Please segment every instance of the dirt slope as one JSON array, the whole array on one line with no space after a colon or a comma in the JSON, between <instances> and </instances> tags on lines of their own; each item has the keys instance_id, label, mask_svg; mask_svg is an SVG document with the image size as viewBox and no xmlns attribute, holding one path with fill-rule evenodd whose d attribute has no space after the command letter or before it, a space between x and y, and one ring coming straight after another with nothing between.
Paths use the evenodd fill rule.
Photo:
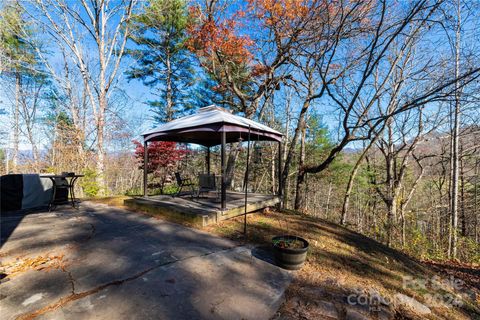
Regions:
<instances>
[{"instance_id":1,"label":"dirt slope","mask_svg":"<svg viewBox=\"0 0 480 320\"><path fill-rule=\"evenodd\" d=\"M306 265L297 273L296 279L287 292L286 301L275 318L279 319L480 319L480 302L478 277L472 277L480 273L478 268L463 266L463 273L453 274L446 269L417 261L372 239L346 229L338 225L303 215L272 212L248 216L248 241L259 244L268 244L272 236L282 234L294 234L303 236L311 243ZM208 227L208 231L242 241L243 217L214 226ZM466 273L467 279L460 277Z\"/></svg>"}]
</instances>

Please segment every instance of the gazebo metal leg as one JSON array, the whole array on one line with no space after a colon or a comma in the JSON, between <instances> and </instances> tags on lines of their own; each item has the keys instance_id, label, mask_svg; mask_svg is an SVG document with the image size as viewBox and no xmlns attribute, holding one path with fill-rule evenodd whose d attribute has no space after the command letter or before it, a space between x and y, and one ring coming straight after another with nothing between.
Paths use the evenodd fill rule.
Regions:
<instances>
[{"instance_id":1,"label":"gazebo metal leg","mask_svg":"<svg viewBox=\"0 0 480 320\"><path fill-rule=\"evenodd\" d=\"M281 198L282 196L282 150L282 144L279 140L278 145L278 190L277 192L279 197Z\"/></svg>"},{"instance_id":2,"label":"gazebo metal leg","mask_svg":"<svg viewBox=\"0 0 480 320\"><path fill-rule=\"evenodd\" d=\"M147 169L148 157L148 143L146 140L144 143L144 156L143 175L143 196L146 197L147 195L147 189L148 185L147 181L148 175Z\"/></svg>"},{"instance_id":3,"label":"gazebo metal leg","mask_svg":"<svg viewBox=\"0 0 480 320\"><path fill-rule=\"evenodd\" d=\"M280 140L278 143L278 189L277 193L280 200L280 204L279 202L278 207L279 209L283 208L284 204L283 203L283 195L282 176L282 143Z\"/></svg>"},{"instance_id":4,"label":"gazebo metal leg","mask_svg":"<svg viewBox=\"0 0 480 320\"><path fill-rule=\"evenodd\" d=\"M226 209L226 163L225 159L226 139L226 135L225 131L222 131L221 142L221 171L222 169L221 176L221 209L222 211Z\"/></svg>"},{"instance_id":5,"label":"gazebo metal leg","mask_svg":"<svg viewBox=\"0 0 480 320\"><path fill-rule=\"evenodd\" d=\"M207 162L207 174L210 175L210 147L207 147L206 164Z\"/></svg>"},{"instance_id":6,"label":"gazebo metal leg","mask_svg":"<svg viewBox=\"0 0 480 320\"><path fill-rule=\"evenodd\" d=\"M247 152L246 165L245 180L244 184L245 190L245 197L244 202L245 200L244 206L245 204L244 211L244 235L246 238L247 232L247 215L248 195L248 188L249 168L250 148L250 144L251 136L250 138L251 129L249 125L248 133Z\"/></svg>"}]
</instances>

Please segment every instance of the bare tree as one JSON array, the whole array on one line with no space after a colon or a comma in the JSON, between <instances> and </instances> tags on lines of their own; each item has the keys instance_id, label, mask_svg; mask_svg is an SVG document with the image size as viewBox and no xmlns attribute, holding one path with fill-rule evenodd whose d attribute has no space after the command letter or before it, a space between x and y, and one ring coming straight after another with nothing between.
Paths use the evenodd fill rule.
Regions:
<instances>
[{"instance_id":1,"label":"bare tree","mask_svg":"<svg viewBox=\"0 0 480 320\"><path fill-rule=\"evenodd\" d=\"M424 122L421 109L415 116L416 110L412 110L400 117L389 120L386 127L385 137L380 137L376 145L380 155L384 161L384 165L380 171L381 181L377 180L379 175L378 170L374 170L371 177L375 189L387 207L387 219L386 223L387 237L387 244L391 246L393 237L393 228L397 221L399 210L402 224L402 245L405 245L405 209L410 201L417 186L424 173L424 167L421 162L425 157L421 157L415 154L417 147L422 140L424 135ZM411 170L410 161L415 161L419 169L408 191L404 183L408 170ZM371 168L375 167L367 154L366 160ZM413 138L409 142L407 137L413 134ZM403 197L399 200L402 192L404 193Z\"/></svg>"},{"instance_id":2,"label":"bare tree","mask_svg":"<svg viewBox=\"0 0 480 320\"><path fill-rule=\"evenodd\" d=\"M322 80L324 90L332 102L336 104L343 114L342 127L343 132L340 140L331 150L328 156L319 163L314 165L308 165L302 168L300 178L308 173L317 173L327 168L346 145L353 141L360 141L372 138L374 132L379 132L389 119L395 115L432 102L444 100L455 92L456 84L465 85L472 82L480 76L480 67L475 67L455 77L431 79L430 84L425 86L414 95L407 95L402 104L395 108L391 113L375 114L371 112L372 106L385 90L385 88L405 53L417 39L425 33L432 17L443 1L419 1L411 2L405 12L392 12L385 1L380 1L378 5L379 15L372 19L373 28L368 37L365 46L356 51L362 54L350 59L358 61L350 78L343 76L341 81L332 81L332 74L325 72L326 66L330 66L335 57L336 49L340 50L343 43L339 41L333 45L331 51L322 57L325 61L319 73ZM390 49L394 44L398 46L397 54L384 70L382 78L378 80L377 89L372 94L370 89L375 70L379 67L384 67ZM366 103L359 103L360 96L364 99Z\"/></svg>"},{"instance_id":3,"label":"bare tree","mask_svg":"<svg viewBox=\"0 0 480 320\"><path fill-rule=\"evenodd\" d=\"M69 49L67 59L72 59L75 66L80 72L95 124L97 165L96 166L98 182L104 193L106 186L104 178L105 166L105 135L106 115L109 105L109 100L115 87L130 30L128 22L131 18L133 9L137 2L136 0L107 1L90 1L82 0L78 2L59 0L38 0L33 3L31 8L27 3L26 9L52 39L58 45Z\"/></svg>"},{"instance_id":4,"label":"bare tree","mask_svg":"<svg viewBox=\"0 0 480 320\"><path fill-rule=\"evenodd\" d=\"M355 162L354 166L350 174L345 193L342 208L342 212L340 222L341 225L346 225L347 221L351 193L353 189L355 178L361 165L368 153L370 149L375 143L379 135L377 133L373 139L367 142L368 143L366 147L365 146Z\"/></svg>"},{"instance_id":5,"label":"bare tree","mask_svg":"<svg viewBox=\"0 0 480 320\"><path fill-rule=\"evenodd\" d=\"M457 238L458 216L458 194L459 160L459 137L460 115L460 100L461 90L458 80L455 84L454 105L452 119L451 148L451 218L452 220L449 235L450 242L449 247L449 256L456 258L457 254ZM462 18L460 0L457 0L455 5L456 9L456 16L457 20L455 24L454 57L455 65L454 70L455 78L458 78L460 71L460 59L461 37Z\"/></svg>"},{"instance_id":6,"label":"bare tree","mask_svg":"<svg viewBox=\"0 0 480 320\"><path fill-rule=\"evenodd\" d=\"M25 78L19 92L19 103L21 107L19 113L23 124L20 129L21 133L26 136L31 146L33 161L33 167L36 172L40 172L40 157L37 144L38 136L37 138L38 116L39 110L43 102L42 97L44 93L44 89L47 84L46 79L40 74L33 74L26 78Z\"/></svg>"},{"instance_id":7,"label":"bare tree","mask_svg":"<svg viewBox=\"0 0 480 320\"><path fill-rule=\"evenodd\" d=\"M17 172L20 137L20 98L23 74L30 72L32 66L35 62L35 58L28 43L31 33L29 24L25 21L22 10L18 3L13 1L0 7L0 57L1 63L0 75L9 77L14 79L15 84L14 97L14 101L12 104L12 111L13 117L12 121L13 135L12 171Z\"/></svg>"}]
</instances>

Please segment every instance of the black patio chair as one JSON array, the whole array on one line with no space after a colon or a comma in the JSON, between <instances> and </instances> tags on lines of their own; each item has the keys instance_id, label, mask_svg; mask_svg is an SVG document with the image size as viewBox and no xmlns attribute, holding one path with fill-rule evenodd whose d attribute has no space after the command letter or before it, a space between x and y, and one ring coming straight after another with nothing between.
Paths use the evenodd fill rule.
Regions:
<instances>
[{"instance_id":1,"label":"black patio chair","mask_svg":"<svg viewBox=\"0 0 480 320\"><path fill-rule=\"evenodd\" d=\"M195 191L194 188L194 183L188 178L182 178L179 172L175 172L175 176L179 189L175 196L179 196L181 192L184 187L190 187L191 189L191 195L192 197Z\"/></svg>"},{"instance_id":2,"label":"black patio chair","mask_svg":"<svg viewBox=\"0 0 480 320\"><path fill-rule=\"evenodd\" d=\"M197 195L199 198L201 193L207 193L211 191L217 191L216 187L216 183L215 174L200 174L199 177L199 187Z\"/></svg>"}]
</instances>

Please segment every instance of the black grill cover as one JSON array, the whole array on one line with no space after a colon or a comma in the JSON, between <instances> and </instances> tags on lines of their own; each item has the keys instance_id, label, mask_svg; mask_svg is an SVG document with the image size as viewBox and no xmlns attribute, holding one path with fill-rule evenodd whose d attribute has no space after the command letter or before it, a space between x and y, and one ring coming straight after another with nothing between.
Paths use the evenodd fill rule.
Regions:
<instances>
[{"instance_id":1,"label":"black grill cover","mask_svg":"<svg viewBox=\"0 0 480 320\"><path fill-rule=\"evenodd\" d=\"M20 174L12 174L8 175L0 176L0 194L1 212L20 210L22 209L23 187L23 176Z\"/></svg>"}]
</instances>

